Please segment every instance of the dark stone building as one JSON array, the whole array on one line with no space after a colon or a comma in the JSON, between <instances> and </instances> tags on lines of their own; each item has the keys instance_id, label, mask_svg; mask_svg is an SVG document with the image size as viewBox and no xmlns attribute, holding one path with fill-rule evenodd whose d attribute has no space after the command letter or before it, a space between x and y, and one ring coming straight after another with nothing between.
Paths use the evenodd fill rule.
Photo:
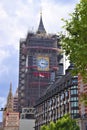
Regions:
<instances>
[{"instance_id":1,"label":"dark stone building","mask_svg":"<svg viewBox=\"0 0 87 130\"><path fill-rule=\"evenodd\" d=\"M54 82L58 76L63 74L63 65L61 61L62 57L63 58L61 54L60 53L60 49L59 38L57 35L51 34L47 34L44 27L42 19L42 14L40 17L40 21L38 29L36 33L29 32L27 35L26 39L22 39L20 42L20 46L19 63L19 77L18 96L18 106L20 113L23 107L32 107L35 105L35 101L42 95L43 95L46 90L48 86L48 84L50 84Z\"/></svg>"},{"instance_id":2,"label":"dark stone building","mask_svg":"<svg viewBox=\"0 0 87 130\"><path fill-rule=\"evenodd\" d=\"M55 84L50 85L45 94L38 100L37 101L35 107L35 120L36 118L35 126L35 130L40 130L40 127L45 124L49 124L51 122L49 121L54 121L54 122L60 118L64 116L64 114L70 113L72 118L77 118L79 117L79 113L78 96L78 77L76 76L71 76L70 72L68 71L72 69L72 66L70 66L67 70L65 75L58 79L55 83Z\"/></svg>"}]
</instances>

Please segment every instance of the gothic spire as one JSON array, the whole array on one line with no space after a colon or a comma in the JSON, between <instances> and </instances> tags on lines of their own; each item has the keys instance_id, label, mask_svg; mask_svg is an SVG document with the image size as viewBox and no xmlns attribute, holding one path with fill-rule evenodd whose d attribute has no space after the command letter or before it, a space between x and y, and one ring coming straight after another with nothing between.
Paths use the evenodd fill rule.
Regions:
<instances>
[{"instance_id":1,"label":"gothic spire","mask_svg":"<svg viewBox=\"0 0 87 130\"><path fill-rule=\"evenodd\" d=\"M39 34L45 34L46 32L43 24L42 15L42 11L40 14L40 21L39 26L37 32Z\"/></svg>"},{"instance_id":2,"label":"gothic spire","mask_svg":"<svg viewBox=\"0 0 87 130\"><path fill-rule=\"evenodd\" d=\"M7 99L7 107L8 111L13 111L13 101L12 88L12 83L10 83L10 87Z\"/></svg>"}]
</instances>

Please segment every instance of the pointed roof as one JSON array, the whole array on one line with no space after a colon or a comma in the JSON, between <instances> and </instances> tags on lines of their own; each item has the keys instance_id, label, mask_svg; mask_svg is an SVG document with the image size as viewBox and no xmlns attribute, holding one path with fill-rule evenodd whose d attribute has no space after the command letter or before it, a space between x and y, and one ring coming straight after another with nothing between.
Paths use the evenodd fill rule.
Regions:
<instances>
[{"instance_id":1,"label":"pointed roof","mask_svg":"<svg viewBox=\"0 0 87 130\"><path fill-rule=\"evenodd\" d=\"M39 26L37 32L38 34L42 33L40 34L45 34L46 32L43 24L42 15L42 11L40 14L40 21Z\"/></svg>"},{"instance_id":2,"label":"pointed roof","mask_svg":"<svg viewBox=\"0 0 87 130\"><path fill-rule=\"evenodd\" d=\"M10 87L9 91L8 98L12 97L12 83L10 83Z\"/></svg>"},{"instance_id":3,"label":"pointed roof","mask_svg":"<svg viewBox=\"0 0 87 130\"><path fill-rule=\"evenodd\" d=\"M18 96L18 87L15 93L14 98L17 98Z\"/></svg>"},{"instance_id":4,"label":"pointed roof","mask_svg":"<svg viewBox=\"0 0 87 130\"><path fill-rule=\"evenodd\" d=\"M7 99L7 108L9 111L13 111L13 100L12 87L12 83L10 83L10 87Z\"/></svg>"},{"instance_id":5,"label":"pointed roof","mask_svg":"<svg viewBox=\"0 0 87 130\"><path fill-rule=\"evenodd\" d=\"M12 81L10 84L10 88L9 93L12 93Z\"/></svg>"}]
</instances>

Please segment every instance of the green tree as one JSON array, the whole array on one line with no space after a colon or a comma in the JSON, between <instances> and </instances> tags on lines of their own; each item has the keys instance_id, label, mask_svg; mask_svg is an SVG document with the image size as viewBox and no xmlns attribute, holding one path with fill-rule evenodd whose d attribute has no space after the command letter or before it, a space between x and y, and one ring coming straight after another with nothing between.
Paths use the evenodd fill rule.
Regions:
<instances>
[{"instance_id":1,"label":"green tree","mask_svg":"<svg viewBox=\"0 0 87 130\"><path fill-rule=\"evenodd\" d=\"M61 40L62 46L65 51L65 53L69 58L70 62L73 63L75 68L73 72L75 73L73 74L78 74L79 72L82 76L83 80L87 82L87 0L81 0L78 4L77 3L73 13L71 14L70 15L70 19L68 20L64 20L64 19L62 20L66 23L65 24L63 27L65 30L65 34L61 34Z\"/></svg>"},{"instance_id":2,"label":"green tree","mask_svg":"<svg viewBox=\"0 0 87 130\"><path fill-rule=\"evenodd\" d=\"M55 130L55 123L51 121L49 125L48 124L49 130Z\"/></svg>"},{"instance_id":3,"label":"green tree","mask_svg":"<svg viewBox=\"0 0 87 130\"><path fill-rule=\"evenodd\" d=\"M55 130L55 123L51 121L49 124L50 125L43 125L41 128L41 130Z\"/></svg>"},{"instance_id":4,"label":"green tree","mask_svg":"<svg viewBox=\"0 0 87 130\"><path fill-rule=\"evenodd\" d=\"M77 125L75 120L71 118L69 114L65 115L60 119L56 122L55 126L55 130L80 130L79 126Z\"/></svg>"},{"instance_id":5,"label":"green tree","mask_svg":"<svg viewBox=\"0 0 87 130\"><path fill-rule=\"evenodd\" d=\"M47 125L43 125L41 128L41 130L80 130L79 126L76 124L76 120L72 119L68 113L67 115L65 115L61 118L56 121L56 123L52 122L51 122Z\"/></svg>"},{"instance_id":6,"label":"green tree","mask_svg":"<svg viewBox=\"0 0 87 130\"><path fill-rule=\"evenodd\" d=\"M49 127L47 125L43 125L42 127L41 125L41 130L49 130Z\"/></svg>"}]
</instances>

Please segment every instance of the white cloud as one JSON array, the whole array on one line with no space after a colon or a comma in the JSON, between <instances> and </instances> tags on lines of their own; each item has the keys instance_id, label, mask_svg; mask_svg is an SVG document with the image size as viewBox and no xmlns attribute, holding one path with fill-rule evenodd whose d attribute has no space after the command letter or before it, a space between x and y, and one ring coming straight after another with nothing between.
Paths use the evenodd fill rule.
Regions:
<instances>
[{"instance_id":1,"label":"white cloud","mask_svg":"<svg viewBox=\"0 0 87 130\"><path fill-rule=\"evenodd\" d=\"M8 16L5 10L3 8L1 3L0 5L0 20L3 20L7 18Z\"/></svg>"},{"instance_id":2,"label":"white cloud","mask_svg":"<svg viewBox=\"0 0 87 130\"><path fill-rule=\"evenodd\" d=\"M9 73L8 70L8 65L5 65L4 62L10 55L9 50L7 50L7 51L2 49L2 51L0 48L0 81L3 74L4 75L5 73L5 75Z\"/></svg>"},{"instance_id":3,"label":"white cloud","mask_svg":"<svg viewBox=\"0 0 87 130\"><path fill-rule=\"evenodd\" d=\"M15 50L18 50L19 45L19 41L21 37L25 37L25 33L26 34L28 29L32 27L28 27L33 25L31 25L32 21L33 21L34 24L34 11L33 13L34 8L32 8L33 6L33 4L31 0L27 2L31 3L28 5L23 3L22 0L20 1L15 1L15 5L13 2L14 6L15 6L16 6L14 10L11 9L11 10L10 11L6 10L8 6L8 3L6 7L6 3L4 2L3 1L3 5L1 9L2 10L4 15L2 16L6 18L2 19L4 18L1 18L0 30L1 36L0 34L0 39L2 39L3 46L5 46L9 45L13 46ZM10 6L12 6L11 8L13 7L13 5ZM3 16L5 15L8 17ZM13 16L12 14L13 12Z\"/></svg>"},{"instance_id":4,"label":"white cloud","mask_svg":"<svg viewBox=\"0 0 87 130\"><path fill-rule=\"evenodd\" d=\"M60 2L59 4L57 0L56 4L53 0L43 0L36 2L32 0L27 0L25 3L21 0L19 1L11 2L11 6L9 9L9 4L4 2L1 2L4 4L1 4L0 8L2 13L0 29L2 34L1 34L0 38L1 37L4 39L2 40L3 46L9 45L13 46L15 50L18 50L19 48L19 42L20 38L25 37L26 37L27 31L30 30L36 30L38 28L39 20L40 16L39 15L40 8L42 7L43 15L43 19L45 27L48 33L49 32L57 32L61 30L62 23L61 18L64 17L64 18L68 17L68 13L70 13L73 9L75 4L71 5L68 4L64 5L65 4L61 5L60 6ZM13 11L12 9L13 7ZM4 20L3 18L4 16ZM26 4L27 3L29 4Z\"/></svg>"},{"instance_id":5,"label":"white cloud","mask_svg":"<svg viewBox=\"0 0 87 130\"><path fill-rule=\"evenodd\" d=\"M32 0L28 0L28 3L32 3L34 1Z\"/></svg>"},{"instance_id":6,"label":"white cloud","mask_svg":"<svg viewBox=\"0 0 87 130\"><path fill-rule=\"evenodd\" d=\"M0 65L0 79L4 74L7 75L9 73L8 66L6 65Z\"/></svg>"},{"instance_id":7,"label":"white cloud","mask_svg":"<svg viewBox=\"0 0 87 130\"><path fill-rule=\"evenodd\" d=\"M10 53L8 49L7 51L2 49L1 51L0 49L0 62L4 61L3 60L4 58L4 60L10 56Z\"/></svg>"},{"instance_id":8,"label":"white cloud","mask_svg":"<svg viewBox=\"0 0 87 130\"><path fill-rule=\"evenodd\" d=\"M43 18L45 25L49 32L50 30L51 34L52 32L56 32L60 31L63 24L65 24L61 21L61 17L62 18L68 19L69 17L69 13L70 13L75 10L74 9L76 3L71 4L73 5L69 4L65 4L67 5L63 4L61 5L59 1L59 3L57 2L55 3L54 1L46 0L42 1L44 0L42 0L41 3L42 8L43 12Z\"/></svg>"}]
</instances>

